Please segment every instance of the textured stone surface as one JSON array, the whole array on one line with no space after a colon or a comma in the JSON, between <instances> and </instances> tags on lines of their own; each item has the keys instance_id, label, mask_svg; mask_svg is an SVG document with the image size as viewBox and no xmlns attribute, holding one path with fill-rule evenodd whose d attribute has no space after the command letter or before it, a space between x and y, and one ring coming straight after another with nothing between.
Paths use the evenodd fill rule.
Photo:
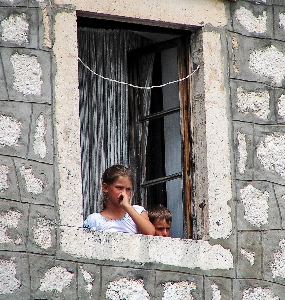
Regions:
<instances>
[{"instance_id":1,"label":"textured stone surface","mask_svg":"<svg viewBox=\"0 0 285 300\"><path fill-rule=\"evenodd\" d=\"M31 49L9 48L5 48L2 51L2 57L7 84L8 91L10 100L41 103L51 103L51 83L50 79L51 67L50 54L46 52Z\"/></svg>"},{"instance_id":2,"label":"textured stone surface","mask_svg":"<svg viewBox=\"0 0 285 300\"><path fill-rule=\"evenodd\" d=\"M30 161L15 159L15 164L17 172L18 183L20 188L21 200L29 203L53 205L55 204L54 184L53 177L53 170L51 166Z\"/></svg>"},{"instance_id":3,"label":"textured stone surface","mask_svg":"<svg viewBox=\"0 0 285 300\"><path fill-rule=\"evenodd\" d=\"M222 300L233 299L232 296L232 281L231 279L223 278L215 278L207 277L204 282L205 290L205 300Z\"/></svg>"},{"instance_id":4,"label":"textured stone surface","mask_svg":"<svg viewBox=\"0 0 285 300\"><path fill-rule=\"evenodd\" d=\"M261 232L250 232L244 231L239 233L238 233L237 256L238 254L237 267L237 278L253 278L262 279L262 253Z\"/></svg>"},{"instance_id":5,"label":"textured stone surface","mask_svg":"<svg viewBox=\"0 0 285 300\"><path fill-rule=\"evenodd\" d=\"M256 229L281 229L281 223L280 216L272 184L264 182L239 182L237 185L237 198L239 201L237 207L237 225L239 230Z\"/></svg>"},{"instance_id":6,"label":"textured stone surface","mask_svg":"<svg viewBox=\"0 0 285 300\"><path fill-rule=\"evenodd\" d=\"M272 13L272 9L270 6L260 5L255 5L251 4L246 1L238 1L232 5L233 13L233 26L235 31L247 35L263 37L273 37L273 29L271 25L273 18Z\"/></svg>"}]
</instances>

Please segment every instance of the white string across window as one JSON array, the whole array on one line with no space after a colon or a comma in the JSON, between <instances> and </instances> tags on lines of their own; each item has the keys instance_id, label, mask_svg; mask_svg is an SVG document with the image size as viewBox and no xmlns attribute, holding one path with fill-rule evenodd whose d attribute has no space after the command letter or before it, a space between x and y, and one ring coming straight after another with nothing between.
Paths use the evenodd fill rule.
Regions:
<instances>
[{"instance_id":1,"label":"white string across window","mask_svg":"<svg viewBox=\"0 0 285 300\"><path fill-rule=\"evenodd\" d=\"M149 86L149 87L133 85L133 84L116 80L111 78L109 78L97 73L89 68L89 66L87 66L78 56L78 61L80 61L84 67L88 69L90 72L99 77L103 79L108 81L113 82L120 84L126 85L134 88L141 89L147 89L160 88L165 86L183 81L187 79L196 73L200 67L200 65L197 65L196 69L190 74L189 73L186 77L176 80L172 81L159 85Z\"/></svg>"}]
</instances>

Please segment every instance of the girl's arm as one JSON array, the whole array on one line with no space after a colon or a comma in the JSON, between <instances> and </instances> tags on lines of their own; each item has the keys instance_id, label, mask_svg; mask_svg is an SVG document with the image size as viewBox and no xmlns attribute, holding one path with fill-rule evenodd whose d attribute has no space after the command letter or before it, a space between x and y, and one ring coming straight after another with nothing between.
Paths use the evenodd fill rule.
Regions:
<instances>
[{"instance_id":1,"label":"girl's arm","mask_svg":"<svg viewBox=\"0 0 285 300\"><path fill-rule=\"evenodd\" d=\"M130 203L130 200L128 196L124 193L122 193L123 198L121 204L123 207L133 220L136 225L141 233L147 235L154 235L155 233L155 228L153 224L149 221L148 214L145 212L139 213L134 209Z\"/></svg>"}]
</instances>

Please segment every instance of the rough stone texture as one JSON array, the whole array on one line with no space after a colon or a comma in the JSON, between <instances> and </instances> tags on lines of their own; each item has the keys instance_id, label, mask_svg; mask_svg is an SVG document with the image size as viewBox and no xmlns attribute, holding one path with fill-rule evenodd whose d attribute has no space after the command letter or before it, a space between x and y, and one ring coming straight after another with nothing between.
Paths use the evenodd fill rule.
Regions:
<instances>
[{"instance_id":1,"label":"rough stone texture","mask_svg":"<svg viewBox=\"0 0 285 300\"><path fill-rule=\"evenodd\" d=\"M27 247L29 251L34 253L49 254L55 254L56 248L56 225L55 212L53 207L45 207L38 205L31 205L29 219L29 237Z\"/></svg>"},{"instance_id":2,"label":"rough stone texture","mask_svg":"<svg viewBox=\"0 0 285 300\"><path fill-rule=\"evenodd\" d=\"M29 148L28 157L29 159L34 160L41 162L49 163L49 164L53 163L53 148L52 115L51 108L49 105L33 104L33 111L31 125L31 131Z\"/></svg>"},{"instance_id":3,"label":"rough stone texture","mask_svg":"<svg viewBox=\"0 0 285 300\"><path fill-rule=\"evenodd\" d=\"M231 72L230 76L233 78L265 83L273 86L277 86L281 87L284 82L285 69L284 64L285 59L284 48L284 43L265 39L260 39L249 37L243 37L237 34L233 34L230 38L229 43L229 53L231 56L230 72Z\"/></svg>"},{"instance_id":4,"label":"rough stone texture","mask_svg":"<svg viewBox=\"0 0 285 300\"><path fill-rule=\"evenodd\" d=\"M18 300L29 299L30 295L30 278L27 274L27 270L29 270L29 267L27 254L22 253L1 251L0 254L0 298L7 300Z\"/></svg>"},{"instance_id":5,"label":"rough stone texture","mask_svg":"<svg viewBox=\"0 0 285 300\"><path fill-rule=\"evenodd\" d=\"M266 37L270 38L273 37L273 30L272 23L273 19L272 14L272 7L263 5L255 5L251 4L246 1L238 1L232 5L233 15L233 27L235 31L245 35L256 36L264 38Z\"/></svg>"},{"instance_id":6,"label":"rough stone texture","mask_svg":"<svg viewBox=\"0 0 285 300\"><path fill-rule=\"evenodd\" d=\"M153 280L154 276L154 271L149 270L135 269L122 268L114 267L103 267L102 270L102 284L101 295L100 299L109 299L113 300L118 299L130 299L138 297L138 292L141 293L142 297L141 299L149 299L148 295L154 295L154 284Z\"/></svg>"},{"instance_id":7,"label":"rough stone texture","mask_svg":"<svg viewBox=\"0 0 285 300\"><path fill-rule=\"evenodd\" d=\"M254 300L258 299L265 300L269 299L272 300L281 300L284 296L284 287L280 286L276 284L271 284L265 281L249 280L234 280L233 287L233 299L250 300Z\"/></svg>"},{"instance_id":8,"label":"rough stone texture","mask_svg":"<svg viewBox=\"0 0 285 300\"><path fill-rule=\"evenodd\" d=\"M238 256L237 263L237 278L251 278L262 279L262 255L261 232L248 232L245 231L238 233L238 245L237 252Z\"/></svg>"},{"instance_id":9,"label":"rough stone texture","mask_svg":"<svg viewBox=\"0 0 285 300\"><path fill-rule=\"evenodd\" d=\"M231 97L232 103L233 119L248 122L252 122L264 124L269 123L274 123L275 121L274 92L273 88L263 84L251 82L247 82L232 80L231 83Z\"/></svg>"},{"instance_id":10,"label":"rough stone texture","mask_svg":"<svg viewBox=\"0 0 285 300\"><path fill-rule=\"evenodd\" d=\"M283 151L284 147L285 139L285 126L276 126L272 127L268 126L255 126L255 152L254 165L255 163L254 172L254 180L268 180L277 183L284 184L285 172L285 152Z\"/></svg>"},{"instance_id":11,"label":"rough stone texture","mask_svg":"<svg viewBox=\"0 0 285 300\"><path fill-rule=\"evenodd\" d=\"M282 223L282 229L285 229L285 187L280 185L274 185L274 191L276 196L277 202L278 200L278 205L280 212Z\"/></svg>"},{"instance_id":12,"label":"rough stone texture","mask_svg":"<svg viewBox=\"0 0 285 300\"><path fill-rule=\"evenodd\" d=\"M38 44L38 30L39 24L36 10L24 8L1 8L0 17L0 46L33 48L36 49Z\"/></svg>"},{"instance_id":13,"label":"rough stone texture","mask_svg":"<svg viewBox=\"0 0 285 300\"><path fill-rule=\"evenodd\" d=\"M55 200L53 176L53 171L52 166L42 164L30 161L15 159L15 164L17 172L18 183L20 188L21 199L22 201L37 204L55 205Z\"/></svg>"},{"instance_id":14,"label":"rough stone texture","mask_svg":"<svg viewBox=\"0 0 285 300\"><path fill-rule=\"evenodd\" d=\"M231 279L221 278L215 278L207 277L209 278L205 278L204 284L205 288L205 300L225 300L232 299L232 281Z\"/></svg>"},{"instance_id":15,"label":"rough stone texture","mask_svg":"<svg viewBox=\"0 0 285 300\"><path fill-rule=\"evenodd\" d=\"M8 90L10 100L41 103L51 103L51 83L50 79L51 67L51 63L49 54L41 51L16 48L5 48L2 51L2 57Z\"/></svg>"},{"instance_id":16,"label":"rough stone texture","mask_svg":"<svg viewBox=\"0 0 285 300\"><path fill-rule=\"evenodd\" d=\"M92 264L80 264L79 263L77 272L78 276L78 298L81 299L88 299L99 298L101 286L101 269L99 266Z\"/></svg>"},{"instance_id":17,"label":"rough stone texture","mask_svg":"<svg viewBox=\"0 0 285 300\"><path fill-rule=\"evenodd\" d=\"M1 182L0 185L0 197L3 199L16 200L20 201L20 195L18 186L17 182L16 171L13 159L9 157L0 155Z\"/></svg>"},{"instance_id":18,"label":"rough stone texture","mask_svg":"<svg viewBox=\"0 0 285 300\"><path fill-rule=\"evenodd\" d=\"M30 255L31 281L31 296L35 299L68 299L73 300L78 299L76 291L77 287L77 273L76 264L71 262L56 261L54 258L48 256Z\"/></svg>"},{"instance_id":19,"label":"rough stone texture","mask_svg":"<svg viewBox=\"0 0 285 300\"><path fill-rule=\"evenodd\" d=\"M274 9L274 28L275 38L278 40L283 40L284 42L285 38L284 34L285 32L285 7L280 6L276 6Z\"/></svg>"},{"instance_id":20,"label":"rough stone texture","mask_svg":"<svg viewBox=\"0 0 285 300\"><path fill-rule=\"evenodd\" d=\"M275 98L274 96L275 103L276 119L277 123L281 123L284 124L285 122L285 90L283 89L276 89L275 92Z\"/></svg>"},{"instance_id":21,"label":"rough stone texture","mask_svg":"<svg viewBox=\"0 0 285 300\"><path fill-rule=\"evenodd\" d=\"M285 285L285 250L284 246L285 236L285 231L272 231L270 232L264 232L262 242L263 250L263 274L265 280L272 281Z\"/></svg>"},{"instance_id":22,"label":"rough stone texture","mask_svg":"<svg viewBox=\"0 0 285 300\"><path fill-rule=\"evenodd\" d=\"M194 300L192 299L198 300L203 299L202 293L200 292L203 284L202 277L188 275L184 274L174 273L168 273L156 271L155 295L154 299L163 299L167 300L174 299L180 300L185 299Z\"/></svg>"},{"instance_id":23,"label":"rough stone texture","mask_svg":"<svg viewBox=\"0 0 285 300\"><path fill-rule=\"evenodd\" d=\"M4 155L8 155L26 158L27 154L28 140L29 131L31 114L31 104L10 102L4 101L0 101L0 154Z\"/></svg>"},{"instance_id":24,"label":"rough stone texture","mask_svg":"<svg viewBox=\"0 0 285 300\"><path fill-rule=\"evenodd\" d=\"M7 91L5 78L4 73L2 60L1 55L1 51L0 53L0 100L8 100L8 93Z\"/></svg>"},{"instance_id":25,"label":"rough stone texture","mask_svg":"<svg viewBox=\"0 0 285 300\"><path fill-rule=\"evenodd\" d=\"M235 150L234 150L236 170L236 178L243 180L253 180L253 175L254 150L253 143L253 125L249 123L239 122L234 122L234 142Z\"/></svg>"},{"instance_id":26,"label":"rough stone texture","mask_svg":"<svg viewBox=\"0 0 285 300\"><path fill-rule=\"evenodd\" d=\"M27 242L28 222L28 205L25 205L15 202L1 200L0 207L0 246L1 250L10 250L25 251Z\"/></svg>"},{"instance_id":27,"label":"rough stone texture","mask_svg":"<svg viewBox=\"0 0 285 300\"><path fill-rule=\"evenodd\" d=\"M237 206L237 225L239 230L270 229L281 229L281 223L280 216L272 184L264 182L254 182L250 183L246 182L239 182L237 185L237 198L239 202Z\"/></svg>"}]
</instances>

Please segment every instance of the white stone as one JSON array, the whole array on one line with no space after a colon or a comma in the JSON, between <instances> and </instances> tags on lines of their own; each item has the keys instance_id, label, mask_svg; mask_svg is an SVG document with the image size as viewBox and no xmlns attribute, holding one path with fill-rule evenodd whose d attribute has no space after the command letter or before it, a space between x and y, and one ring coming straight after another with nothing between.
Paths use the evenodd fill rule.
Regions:
<instances>
[{"instance_id":1,"label":"white stone","mask_svg":"<svg viewBox=\"0 0 285 300\"><path fill-rule=\"evenodd\" d=\"M280 28L281 28L285 29L285 14L284 13L280 13L279 16L279 24Z\"/></svg>"},{"instance_id":2,"label":"white stone","mask_svg":"<svg viewBox=\"0 0 285 300\"><path fill-rule=\"evenodd\" d=\"M248 157L246 141L246 135L240 132L237 132L238 146L238 155L239 153L238 160L238 167L239 173L243 174L245 173L247 158Z\"/></svg>"},{"instance_id":3,"label":"white stone","mask_svg":"<svg viewBox=\"0 0 285 300\"><path fill-rule=\"evenodd\" d=\"M29 30L29 24L27 21L26 14L22 13L24 14L18 15L10 15L8 19L6 19L1 22L2 30L2 40L18 44L18 45L29 44L28 36Z\"/></svg>"},{"instance_id":4,"label":"white stone","mask_svg":"<svg viewBox=\"0 0 285 300\"><path fill-rule=\"evenodd\" d=\"M21 287L21 282L18 278L17 280L16 271L16 264L12 258L10 261L6 260L0 260L0 293L1 295L8 294L12 294Z\"/></svg>"},{"instance_id":5,"label":"white stone","mask_svg":"<svg viewBox=\"0 0 285 300\"><path fill-rule=\"evenodd\" d=\"M147 291L145 290L143 282L141 279L136 280L124 278L122 278L117 281L110 282L108 285L106 293L106 299L115 300L119 300L123 299L128 300L145 300L150 299L150 297Z\"/></svg>"},{"instance_id":6,"label":"white stone","mask_svg":"<svg viewBox=\"0 0 285 300\"><path fill-rule=\"evenodd\" d=\"M34 226L32 227L33 235L34 240L37 245L44 249L48 249L48 248L52 247L52 231L54 227L51 221L42 217L37 217L36 226Z\"/></svg>"},{"instance_id":7,"label":"white stone","mask_svg":"<svg viewBox=\"0 0 285 300\"><path fill-rule=\"evenodd\" d=\"M2 192L8 189L9 188L8 175L9 171L9 167L5 165L0 165L0 192Z\"/></svg>"},{"instance_id":8,"label":"white stone","mask_svg":"<svg viewBox=\"0 0 285 300\"><path fill-rule=\"evenodd\" d=\"M17 120L9 116L1 115L0 116L0 147L9 146L13 146L17 144L19 139L21 135L21 130L22 124Z\"/></svg>"},{"instance_id":9,"label":"white stone","mask_svg":"<svg viewBox=\"0 0 285 300\"><path fill-rule=\"evenodd\" d=\"M278 115L284 119L285 119L285 94L283 94L279 97L278 102Z\"/></svg>"},{"instance_id":10,"label":"white stone","mask_svg":"<svg viewBox=\"0 0 285 300\"><path fill-rule=\"evenodd\" d=\"M20 168L20 173L22 177L23 177L25 181L25 185L26 189L29 193L37 195L42 193L44 184L43 183L40 179L36 178L34 174L32 173L32 169L30 168L26 168L23 166L21 167Z\"/></svg>"},{"instance_id":11,"label":"white stone","mask_svg":"<svg viewBox=\"0 0 285 300\"><path fill-rule=\"evenodd\" d=\"M257 157L264 169L270 171L275 172L283 178L285 178L285 153L284 149L285 145L285 134L276 133L266 135L263 141L261 141L257 147Z\"/></svg>"},{"instance_id":12,"label":"white stone","mask_svg":"<svg viewBox=\"0 0 285 300\"><path fill-rule=\"evenodd\" d=\"M279 300L279 297L274 295L271 289L269 288L256 287L252 288L248 288L243 291L243 296L242 300Z\"/></svg>"},{"instance_id":13,"label":"white stone","mask_svg":"<svg viewBox=\"0 0 285 300\"><path fill-rule=\"evenodd\" d=\"M64 288L66 288L70 285L71 281L74 276L74 274L68 271L67 270L67 269L60 266L55 266L48 270L40 281L41 284L39 290L43 292L51 292L55 291L61 293L62 292Z\"/></svg>"},{"instance_id":14,"label":"white stone","mask_svg":"<svg viewBox=\"0 0 285 300\"><path fill-rule=\"evenodd\" d=\"M267 191L263 192L257 189L250 184L244 188L240 190L240 194L241 200L244 206L244 217L248 222L257 227L259 227L262 225L268 224L268 211L269 207L268 203L269 199L269 194Z\"/></svg>"},{"instance_id":15,"label":"white stone","mask_svg":"<svg viewBox=\"0 0 285 300\"><path fill-rule=\"evenodd\" d=\"M45 138L46 133L45 120L44 116L41 114L40 114L36 121L36 126L34 138L33 146L35 154L39 155L41 159L42 158L45 158L47 151L46 143Z\"/></svg>"},{"instance_id":16,"label":"white stone","mask_svg":"<svg viewBox=\"0 0 285 300\"><path fill-rule=\"evenodd\" d=\"M220 290L219 289L216 283L212 283L214 284L211 284L212 292L212 300L220 300L222 299Z\"/></svg>"},{"instance_id":17,"label":"white stone","mask_svg":"<svg viewBox=\"0 0 285 300\"><path fill-rule=\"evenodd\" d=\"M11 210L6 213L4 213L0 214L0 243L10 243L14 245L17 245L22 243L22 239L20 235L19 234L13 239L8 235L7 230L10 228L18 228L18 224L23 215L19 212L17 211Z\"/></svg>"},{"instance_id":18,"label":"white stone","mask_svg":"<svg viewBox=\"0 0 285 300\"><path fill-rule=\"evenodd\" d=\"M285 55L281 52L273 45L272 46L259 50L255 50L250 53L249 62L249 67L251 71L261 76L264 76L272 80L273 84L281 84L284 78L285 74Z\"/></svg>"},{"instance_id":19,"label":"white stone","mask_svg":"<svg viewBox=\"0 0 285 300\"><path fill-rule=\"evenodd\" d=\"M174 300L172 299L179 300L183 300L185 299L194 300L193 295L192 297L191 291L196 289L196 284L193 282L181 281L183 282L174 282L176 283L170 282L166 282L164 285L164 292L162 300Z\"/></svg>"},{"instance_id":20,"label":"white stone","mask_svg":"<svg viewBox=\"0 0 285 300\"><path fill-rule=\"evenodd\" d=\"M280 277L285 278L285 239L281 239L279 243L279 248L280 246L281 250L274 253L274 261L271 265L272 274L273 278Z\"/></svg>"},{"instance_id":21,"label":"white stone","mask_svg":"<svg viewBox=\"0 0 285 300\"><path fill-rule=\"evenodd\" d=\"M252 92L247 92L249 93L244 92L243 88L239 87L237 90L237 105L239 112L244 114L246 115L251 112L261 119L266 120L268 119L268 115L270 112L269 106L270 100L270 96L268 91Z\"/></svg>"},{"instance_id":22,"label":"white stone","mask_svg":"<svg viewBox=\"0 0 285 300\"><path fill-rule=\"evenodd\" d=\"M42 77L42 69L40 64L35 56L31 56L24 54L15 53L11 56L10 60L13 66L14 74L13 88L19 92L25 95L36 95L41 96L42 82L43 84Z\"/></svg>"},{"instance_id":23,"label":"white stone","mask_svg":"<svg viewBox=\"0 0 285 300\"><path fill-rule=\"evenodd\" d=\"M246 30L253 33L253 32L258 33L265 33L266 31L267 15L265 11L263 11L263 14L256 17L254 15L251 11L242 6L240 8L236 10L235 14L236 18Z\"/></svg>"},{"instance_id":24,"label":"white stone","mask_svg":"<svg viewBox=\"0 0 285 300\"><path fill-rule=\"evenodd\" d=\"M90 273L83 269L84 268L80 266L80 270L82 274L83 278L86 283L85 289L87 293L90 293L91 298L92 296L91 292L93 287L93 286L92 282L93 284L94 279Z\"/></svg>"},{"instance_id":25,"label":"white stone","mask_svg":"<svg viewBox=\"0 0 285 300\"><path fill-rule=\"evenodd\" d=\"M241 247L240 251L243 256L249 261L251 265L254 265L255 255L255 253L253 252L249 252L242 248Z\"/></svg>"}]
</instances>

